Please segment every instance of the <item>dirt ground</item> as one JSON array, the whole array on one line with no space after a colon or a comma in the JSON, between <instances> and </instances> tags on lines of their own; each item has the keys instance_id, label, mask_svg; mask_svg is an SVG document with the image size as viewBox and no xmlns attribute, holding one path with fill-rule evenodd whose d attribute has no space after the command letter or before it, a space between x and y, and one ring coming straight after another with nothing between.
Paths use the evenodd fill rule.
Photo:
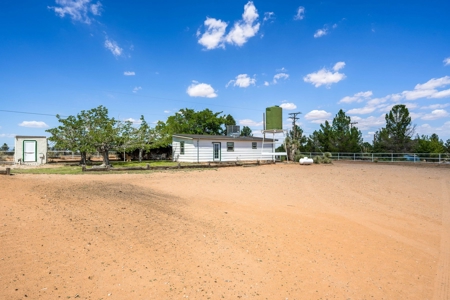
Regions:
<instances>
[{"instance_id":1,"label":"dirt ground","mask_svg":"<svg viewBox=\"0 0 450 300\"><path fill-rule=\"evenodd\" d=\"M304 166L278 164L269 166L224 168L215 170L177 171L138 174L74 175L20 175L0 177L0 299L308 299L450 299L450 169L377 165L345 164Z\"/></svg>"}]
</instances>

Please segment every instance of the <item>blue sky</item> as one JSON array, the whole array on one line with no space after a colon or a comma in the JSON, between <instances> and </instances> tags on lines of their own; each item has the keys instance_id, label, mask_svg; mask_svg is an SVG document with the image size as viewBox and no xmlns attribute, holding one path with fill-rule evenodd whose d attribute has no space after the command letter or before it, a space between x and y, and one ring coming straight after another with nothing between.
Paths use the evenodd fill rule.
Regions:
<instances>
[{"instance_id":1,"label":"blue sky","mask_svg":"<svg viewBox=\"0 0 450 300\"><path fill-rule=\"evenodd\" d=\"M58 125L55 114L67 116L102 105L108 108L111 116L120 119L138 120L142 113L149 122L163 121L181 108L210 109L233 115L240 125L248 125L255 133L262 128L262 114L267 106L278 105L284 107L285 127L290 128L288 113L301 111L300 122L306 133L310 134L326 119L331 120L341 108L356 121L366 141L371 141L374 132L384 125L384 115L394 105L399 103L408 105L418 134L437 133L443 140L450 137L450 1L151 1L70 0L26 1L2 0L0 4L0 86L1 90L0 121L0 142L12 145L14 135L47 135L44 130ZM5 111L31 112L36 114L19 114Z\"/></svg>"}]
</instances>

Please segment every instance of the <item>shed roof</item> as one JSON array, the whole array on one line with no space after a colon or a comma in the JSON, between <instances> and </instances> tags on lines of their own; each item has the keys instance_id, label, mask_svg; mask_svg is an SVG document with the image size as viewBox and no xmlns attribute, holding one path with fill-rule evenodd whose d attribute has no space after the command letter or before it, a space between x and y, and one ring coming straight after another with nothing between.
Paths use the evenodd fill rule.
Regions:
<instances>
[{"instance_id":1,"label":"shed roof","mask_svg":"<svg viewBox=\"0 0 450 300\"><path fill-rule=\"evenodd\" d=\"M15 136L16 140L18 138L48 138L45 136L22 136L17 135Z\"/></svg>"},{"instance_id":2,"label":"shed roof","mask_svg":"<svg viewBox=\"0 0 450 300\"><path fill-rule=\"evenodd\" d=\"M173 134L173 137L178 137L187 139L191 139L212 140L228 140L249 141L261 141L264 139L261 137L247 137L241 136L237 137L220 135L210 135L190 134ZM265 141L272 141L272 139L266 137Z\"/></svg>"}]
</instances>

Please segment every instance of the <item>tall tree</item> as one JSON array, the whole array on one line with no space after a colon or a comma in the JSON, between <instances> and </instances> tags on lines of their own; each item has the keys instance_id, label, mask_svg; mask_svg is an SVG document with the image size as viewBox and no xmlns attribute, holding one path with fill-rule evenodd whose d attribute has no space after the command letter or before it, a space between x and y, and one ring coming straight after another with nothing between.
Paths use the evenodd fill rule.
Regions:
<instances>
[{"instance_id":1,"label":"tall tree","mask_svg":"<svg viewBox=\"0 0 450 300\"><path fill-rule=\"evenodd\" d=\"M9 150L9 146L5 143L1 146L0 150L2 151L6 151L5 152Z\"/></svg>"},{"instance_id":2,"label":"tall tree","mask_svg":"<svg viewBox=\"0 0 450 300\"><path fill-rule=\"evenodd\" d=\"M432 134L429 138L427 135L417 136L414 142L414 152L417 153L444 153L446 150L443 141L439 139L438 135L436 134Z\"/></svg>"},{"instance_id":3,"label":"tall tree","mask_svg":"<svg viewBox=\"0 0 450 300\"><path fill-rule=\"evenodd\" d=\"M120 128L117 124L117 121L113 118L109 118L108 114L108 110L105 106L100 106L87 111L82 111L80 115L87 129L89 141L91 145L95 147L98 152L100 152L103 158L103 165L108 166L110 165L109 160L109 151L113 149L118 143L118 139Z\"/></svg>"},{"instance_id":4,"label":"tall tree","mask_svg":"<svg viewBox=\"0 0 450 300\"><path fill-rule=\"evenodd\" d=\"M450 139L447 139L447 140L444 145L446 153L450 153Z\"/></svg>"},{"instance_id":5,"label":"tall tree","mask_svg":"<svg viewBox=\"0 0 450 300\"><path fill-rule=\"evenodd\" d=\"M63 118L59 115L56 116L60 125L57 127L46 130L48 132L52 135L48 139L56 144L54 146L56 149L69 150L74 152L79 151L81 156L80 164L86 165L87 153L95 150L95 147L91 143L88 134L88 129L85 124L84 120L80 114L76 116L68 116L67 118Z\"/></svg>"},{"instance_id":6,"label":"tall tree","mask_svg":"<svg viewBox=\"0 0 450 300\"><path fill-rule=\"evenodd\" d=\"M252 131L250 128L251 127L245 126L244 125L240 133L240 136L253 136Z\"/></svg>"},{"instance_id":7,"label":"tall tree","mask_svg":"<svg viewBox=\"0 0 450 300\"><path fill-rule=\"evenodd\" d=\"M226 135L227 135L227 125L236 125L236 122L234 118L229 114L226 117L225 115L224 122L225 128L223 134Z\"/></svg>"},{"instance_id":8,"label":"tall tree","mask_svg":"<svg viewBox=\"0 0 450 300\"><path fill-rule=\"evenodd\" d=\"M386 127L381 129L375 134L374 147L380 150L387 151L391 151L395 153L408 152L413 148L412 137L416 128L411 123L411 119L408 108L402 104L398 104L393 107L389 113L385 115Z\"/></svg>"},{"instance_id":9,"label":"tall tree","mask_svg":"<svg viewBox=\"0 0 450 300\"><path fill-rule=\"evenodd\" d=\"M143 115L141 115L140 120L141 122L139 128L136 128L133 133L133 144L135 148L139 150L139 162L142 162L143 152L146 151L150 150L151 147L152 149L154 138L154 131L149 125L146 121Z\"/></svg>"}]
</instances>

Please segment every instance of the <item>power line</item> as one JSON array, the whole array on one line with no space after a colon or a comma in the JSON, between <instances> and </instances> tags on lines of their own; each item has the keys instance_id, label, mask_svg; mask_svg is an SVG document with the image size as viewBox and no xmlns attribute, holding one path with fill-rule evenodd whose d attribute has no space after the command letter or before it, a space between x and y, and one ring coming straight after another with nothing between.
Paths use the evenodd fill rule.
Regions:
<instances>
[{"instance_id":1,"label":"power line","mask_svg":"<svg viewBox=\"0 0 450 300\"><path fill-rule=\"evenodd\" d=\"M296 137L296 120L297 120L300 118L296 116L302 113L300 112L296 112L294 113L290 113L288 114L292 117L288 117L293 120L294 137L295 140Z\"/></svg>"},{"instance_id":2,"label":"power line","mask_svg":"<svg viewBox=\"0 0 450 300\"><path fill-rule=\"evenodd\" d=\"M41 113L29 112L16 111L6 110L0 110L2 112L16 113L21 114L28 114L37 115L52 116L56 117L58 115ZM66 117L68 116L59 115L61 117Z\"/></svg>"}]
</instances>

